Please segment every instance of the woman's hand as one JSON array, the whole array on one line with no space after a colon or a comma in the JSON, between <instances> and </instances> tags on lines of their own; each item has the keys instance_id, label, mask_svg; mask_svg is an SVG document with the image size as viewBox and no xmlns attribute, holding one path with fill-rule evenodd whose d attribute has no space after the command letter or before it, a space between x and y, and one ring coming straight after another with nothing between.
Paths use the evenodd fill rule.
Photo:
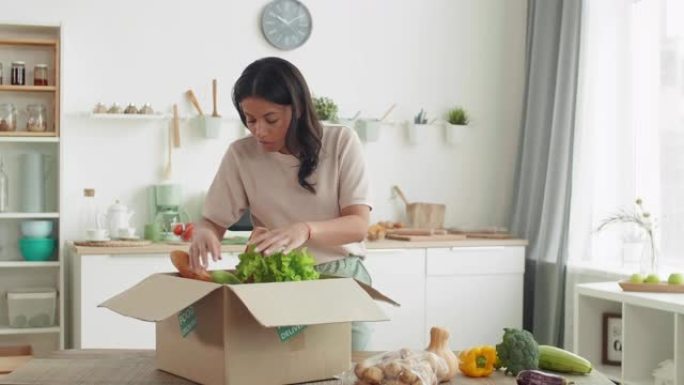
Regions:
<instances>
[{"instance_id":1,"label":"woman's hand","mask_svg":"<svg viewBox=\"0 0 684 385\"><path fill-rule=\"evenodd\" d=\"M255 246L255 251L260 252L265 255L270 255L277 252L281 252L286 254L295 249L303 245L310 239L310 226L303 222L272 230L268 230L263 228L256 228L253 233L249 243Z\"/></svg>"},{"instance_id":2,"label":"woman's hand","mask_svg":"<svg viewBox=\"0 0 684 385\"><path fill-rule=\"evenodd\" d=\"M203 226L194 232L192 242L189 250L190 260L190 267L194 273L198 273L208 268L208 255L211 254L212 260L215 262L221 258L221 245L216 233L209 228Z\"/></svg>"}]
</instances>

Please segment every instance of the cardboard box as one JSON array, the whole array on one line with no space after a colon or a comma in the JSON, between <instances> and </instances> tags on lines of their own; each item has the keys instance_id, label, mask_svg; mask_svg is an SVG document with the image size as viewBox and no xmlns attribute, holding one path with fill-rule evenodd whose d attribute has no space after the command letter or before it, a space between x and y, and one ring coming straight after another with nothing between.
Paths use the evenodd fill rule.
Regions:
<instances>
[{"instance_id":1,"label":"cardboard box","mask_svg":"<svg viewBox=\"0 0 684 385\"><path fill-rule=\"evenodd\" d=\"M237 385L251 384L255 385L286 384L325 379L349 369L351 362L351 321L382 321L388 319L373 299L398 305L379 292L352 279L338 278L296 282L226 285L187 279L170 274L155 274L100 305L125 316L156 323L156 360L157 368L202 384Z\"/></svg>"}]
</instances>

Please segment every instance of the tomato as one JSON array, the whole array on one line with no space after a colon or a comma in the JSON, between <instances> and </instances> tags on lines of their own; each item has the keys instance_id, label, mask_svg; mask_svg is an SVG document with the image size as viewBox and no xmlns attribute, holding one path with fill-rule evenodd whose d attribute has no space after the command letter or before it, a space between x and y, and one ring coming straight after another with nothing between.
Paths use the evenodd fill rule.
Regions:
<instances>
[{"instance_id":1,"label":"tomato","mask_svg":"<svg viewBox=\"0 0 684 385\"><path fill-rule=\"evenodd\" d=\"M182 223L178 223L180 224L176 224L173 229L173 233L178 236L181 236L184 232L185 231L184 226Z\"/></svg>"},{"instance_id":2,"label":"tomato","mask_svg":"<svg viewBox=\"0 0 684 385\"><path fill-rule=\"evenodd\" d=\"M188 223L185 228L185 230L182 234L181 237L183 241L191 241L192 239L193 234L194 230L194 226L192 223Z\"/></svg>"}]
</instances>

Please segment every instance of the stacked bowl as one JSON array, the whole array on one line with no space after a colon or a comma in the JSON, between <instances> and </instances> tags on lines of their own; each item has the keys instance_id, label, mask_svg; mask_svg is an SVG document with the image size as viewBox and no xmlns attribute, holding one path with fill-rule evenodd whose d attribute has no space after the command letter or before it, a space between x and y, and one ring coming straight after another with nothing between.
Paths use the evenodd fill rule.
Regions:
<instances>
[{"instance_id":1,"label":"stacked bowl","mask_svg":"<svg viewBox=\"0 0 684 385\"><path fill-rule=\"evenodd\" d=\"M19 241L19 248L23 258L27 261L47 261L52 259L56 244L55 239L51 237L53 230L53 222L49 220L26 220L21 223L21 229L22 237Z\"/></svg>"}]
</instances>

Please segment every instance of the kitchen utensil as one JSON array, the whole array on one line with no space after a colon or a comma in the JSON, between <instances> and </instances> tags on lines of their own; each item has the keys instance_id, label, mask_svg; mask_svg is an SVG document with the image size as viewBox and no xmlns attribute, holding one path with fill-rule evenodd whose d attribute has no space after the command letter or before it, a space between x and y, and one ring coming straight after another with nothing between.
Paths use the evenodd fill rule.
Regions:
<instances>
[{"instance_id":1,"label":"kitchen utensil","mask_svg":"<svg viewBox=\"0 0 684 385\"><path fill-rule=\"evenodd\" d=\"M220 115L218 114L217 107L217 80L213 78L212 83L212 93L213 107L213 111L211 116L215 117L219 117Z\"/></svg>"},{"instance_id":2,"label":"kitchen utensil","mask_svg":"<svg viewBox=\"0 0 684 385\"><path fill-rule=\"evenodd\" d=\"M390 229L386 230L386 234L407 235L420 235L424 236L431 235L444 235L448 234L447 230L441 229L431 229L425 228L427 229L413 228L401 228L397 229Z\"/></svg>"},{"instance_id":3,"label":"kitchen utensil","mask_svg":"<svg viewBox=\"0 0 684 385\"><path fill-rule=\"evenodd\" d=\"M90 241L75 241L74 245L78 246L89 247L141 247L148 246L152 244L152 242L148 240L107 240L102 242Z\"/></svg>"},{"instance_id":4,"label":"kitchen utensil","mask_svg":"<svg viewBox=\"0 0 684 385\"><path fill-rule=\"evenodd\" d=\"M395 234L390 233L386 234L386 239L390 239L406 241L417 242L424 241L422 242L435 241L450 241L465 240L467 236L460 234L445 234L423 235L409 235Z\"/></svg>"},{"instance_id":5,"label":"kitchen utensil","mask_svg":"<svg viewBox=\"0 0 684 385\"><path fill-rule=\"evenodd\" d=\"M134 213L134 212L117 200L114 204L109 207L106 214L100 214L100 222L104 223L104 228L108 230L111 236L116 236L120 228L129 228L130 226L129 222Z\"/></svg>"},{"instance_id":6,"label":"kitchen utensil","mask_svg":"<svg viewBox=\"0 0 684 385\"><path fill-rule=\"evenodd\" d=\"M180 139L179 118L178 112L178 108L177 104L173 104L173 131L174 147L176 148L180 148L181 144Z\"/></svg>"},{"instance_id":7,"label":"kitchen utensil","mask_svg":"<svg viewBox=\"0 0 684 385\"><path fill-rule=\"evenodd\" d=\"M362 111L360 109L353 117L349 119L349 120L353 122L360 116Z\"/></svg>"},{"instance_id":8,"label":"kitchen utensil","mask_svg":"<svg viewBox=\"0 0 684 385\"><path fill-rule=\"evenodd\" d=\"M23 258L27 261L45 261L50 260L55 249L56 240L52 238L21 238L19 241L19 248Z\"/></svg>"},{"instance_id":9,"label":"kitchen utensil","mask_svg":"<svg viewBox=\"0 0 684 385\"><path fill-rule=\"evenodd\" d=\"M401 189L397 186L393 186L393 189L404 203L405 203L408 222L409 227L414 228L440 229L444 227L444 218L446 207L444 204L418 202L410 203L406 198Z\"/></svg>"},{"instance_id":10,"label":"kitchen utensil","mask_svg":"<svg viewBox=\"0 0 684 385\"><path fill-rule=\"evenodd\" d=\"M396 103L394 104L392 104L388 110L385 113L385 114L378 120L382 122L383 121L387 118L394 109L396 107Z\"/></svg>"},{"instance_id":11,"label":"kitchen utensil","mask_svg":"<svg viewBox=\"0 0 684 385\"><path fill-rule=\"evenodd\" d=\"M85 232L87 241L104 241L109 240L109 232L107 229L103 228L94 228L92 229L88 229Z\"/></svg>"},{"instance_id":12,"label":"kitchen utensil","mask_svg":"<svg viewBox=\"0 0 684 385\"><path fill-rule=\"evenodd\" d=\"M36 152L28 152L20 155L19 163L20 169L20 181L21 201L20 208L22 212L45 212L45 186L48 173L46 165L47 159L43 154Z\"/></svg>"},{"instance_id":13,"label":"kitchen utensil","mask_svg":"<svg viewBox=\"0 0 684 385\"><path fill-rule=\"evenodd\" d=\"M200 116L204 115L200 105L194 93L191 89L190 89L186 91L186 95L189 99L198 112Z\"/></svg>"},{"instance_id":14,"label":"kitchen utensil","mask_svg":"<svg viewBox=\"0 0 684 385\"><path fill-rule=\"evenodd\" d=\"M47 130L47 114L45 106L41 104L31 104L26 107L27 111L27 123L26 127L27 131L34 132L43 132Z\"/></svg>"},{"instance_id":15,"label":"kitchen utensil","mask_svg":"<svg viewBox=\"0 0 684 385\"><path fill-rule=\"evenodd\" d=\"M34 238L42 238L50 236L52 232L53 228L53 222L49 220L26 220L20 223L21 234L25 237Z\"/></svg>"},{"instance_id":16,"label":"kitchen utensil","mask_svg":"<svg viewBox=\"0 0 684 385\"><path fill-rule=\"evenodd\" d=\"M173 134L172 129L171 127L169 131L168 142L168 158L166 166L164 170L164 179L166 180L170 180L172 176L173 171L172 168L172 160L173 138Z\"/></svg>"}]
</instances>

